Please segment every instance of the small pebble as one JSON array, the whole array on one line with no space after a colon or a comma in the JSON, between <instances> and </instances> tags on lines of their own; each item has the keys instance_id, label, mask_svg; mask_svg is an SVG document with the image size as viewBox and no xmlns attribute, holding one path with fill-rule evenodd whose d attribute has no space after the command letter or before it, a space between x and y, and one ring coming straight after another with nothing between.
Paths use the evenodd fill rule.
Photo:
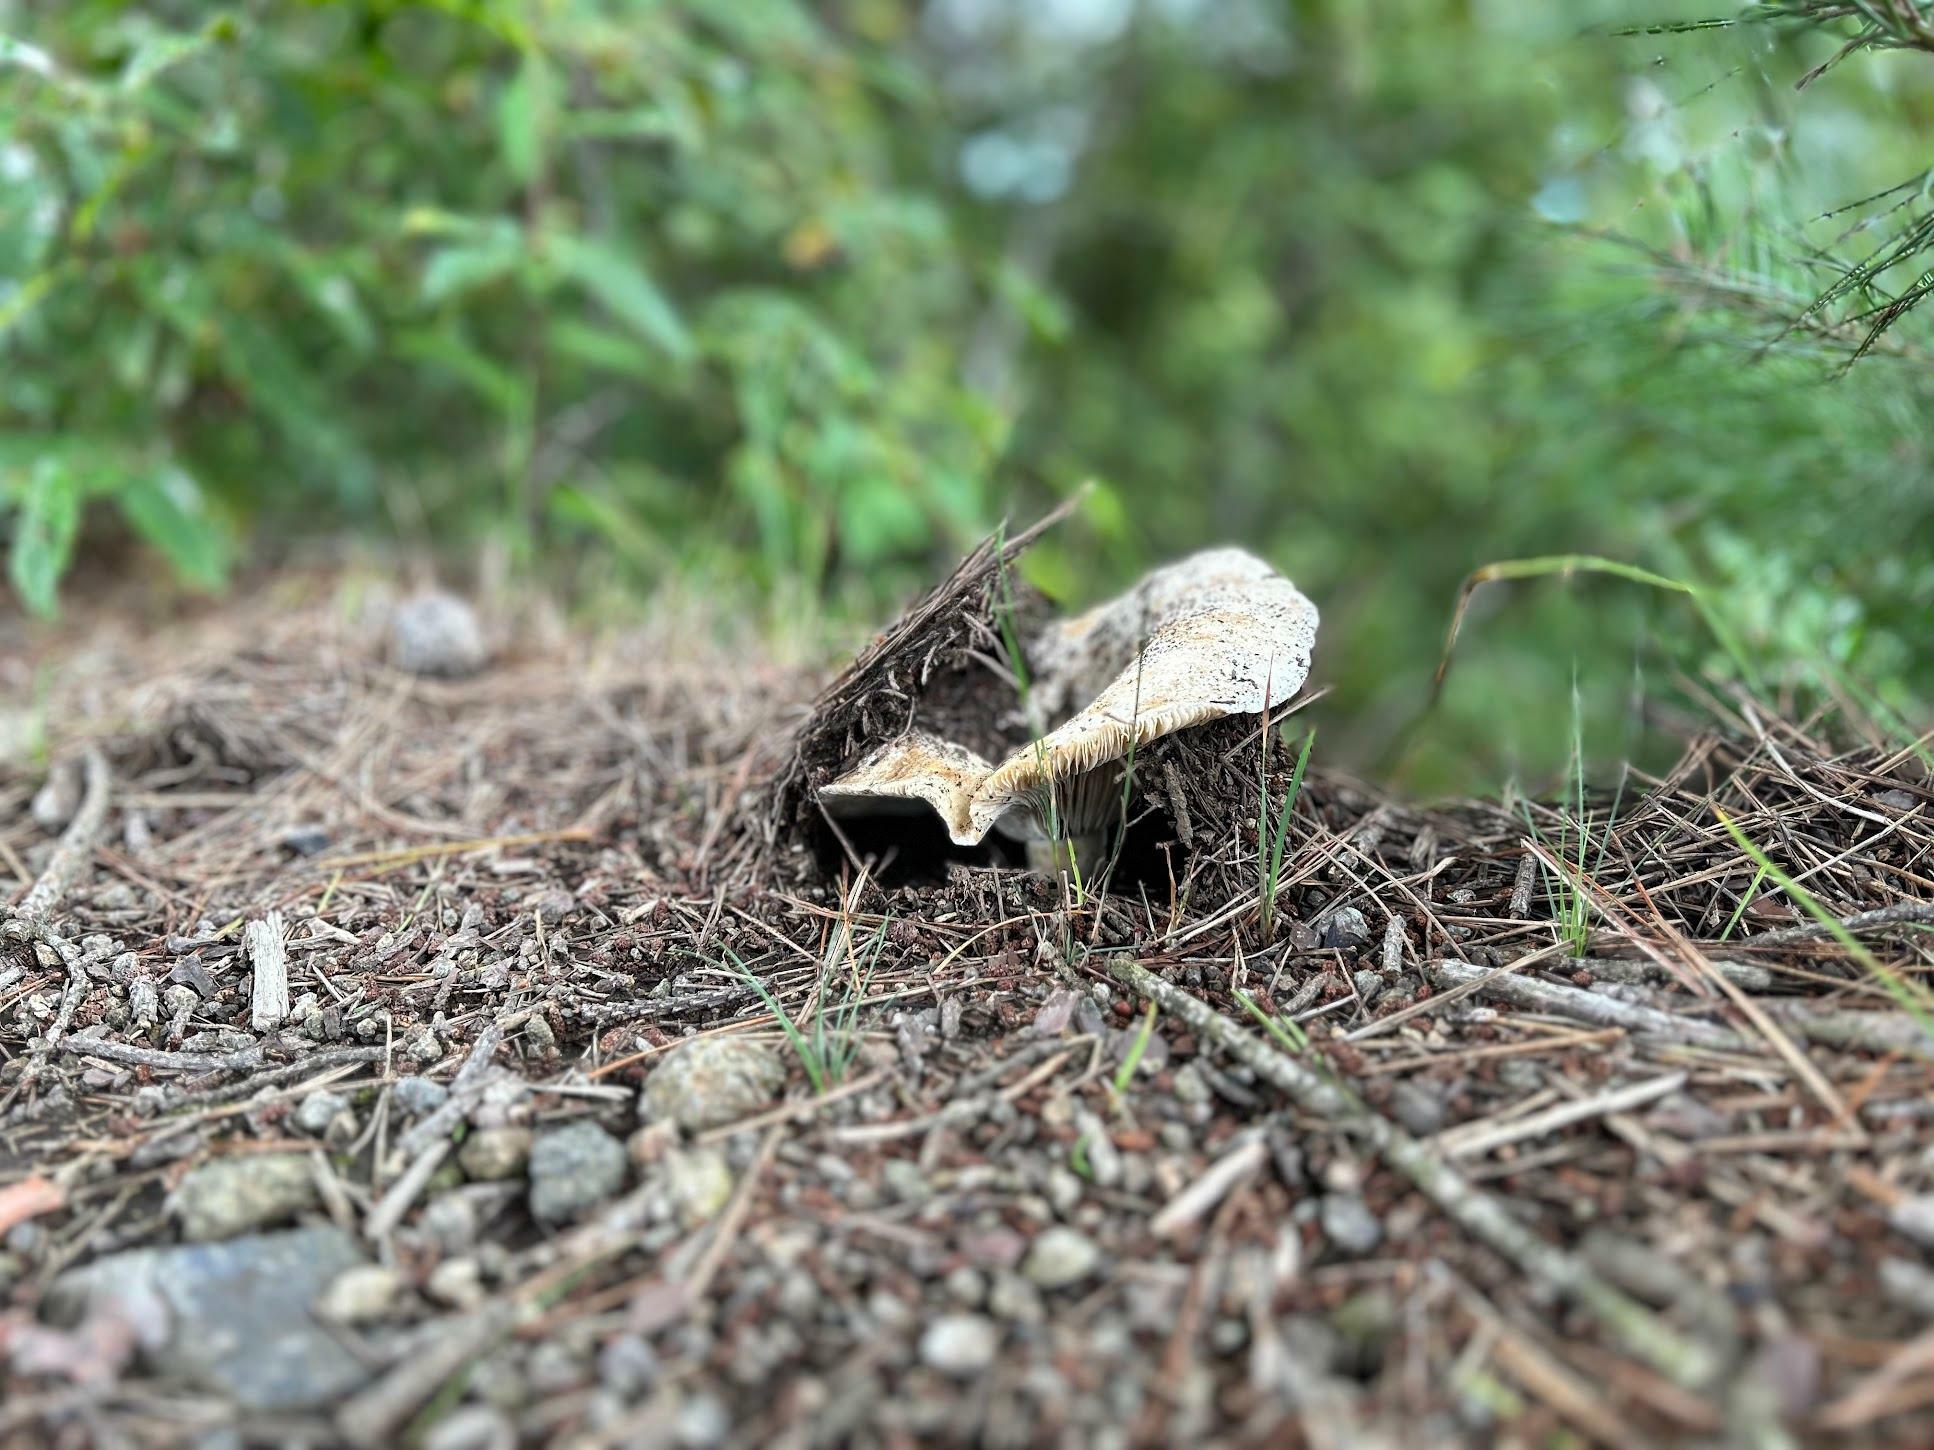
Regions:
<instances>
[{"instance_id":1,"label":"small pebble","mask_svg":"<svg viewBox=\"0 0 1934 1450\"><path fill-rule=\"evenodd\" d=\"M78 809L82 791L82 777L77 762L67 761L54 768L32 799L29 812L36 825L48 833L58 832L66 826Z\"/></svg>"},{"instance_id":2,"label":"small pebble","mask_svg":"<svg viewBox=\"0 0 1934 1450\"><path fill-rule=\"evenodd\" d=\"M1080 1283L1095 1274L1100 1262L1100 1250L1086 1235L1072 1228L1058 1225L1046 1230L1034 1239L1022 1269L1032 1283L1044 1289L1066 1288Z\"/></svg>"},{"instance_id":3,"label":"small pebble","mask_svg":"<svg viewBox=\"0 0 1934 1450\"><path fill-rule=\"evenodd\" d=\"M711 1395L699 1394L687 1399L680 1408L677 1418L676 1433L678 1443L689 1450L704 1450L724 1442L732 1430L730 1417L722 1404Z\"/></svg>"},{"instance_id":4,"label":"small pebble","mask_svg":"<svg viewBox=\"0 0 1934 1450\"><path fill-rule=\"evenodd\" d=\"M1013 1274L1004 1273L997 1275L987 1300L987 1307L991 1313L1003 1320L1026 1324L1038 1324L1045 1318L1045 1310L1039 1291L1025 1279Z\"/></svg>"},{"instance_id":5,"label":"small pebble","mask_svg":"<svg viewBox=\"0 0 1934 1450\"><path fill-rule=\"evenodd\" d=\"M407 1076L398 1079L392 1088L393 1099L398 1108L414 1118L426 1115L442 1105L449 1095L448 1086L423 1076Z\"/></svg>"},{"instance_id":6,"label":"small pebble","mask_svg":"<svg viewBox=\"0 0 1934 1450\"><path fill-rule=\"evenodd\" d=\"M315 1313L327 1322L347 1325L366 1324L383 1318L394 1308L401 1294L402 1282L396 1271L381 1265L370 1264L347 1269L332 1280L317 1301Z\"/></svg>"},{"instance_id":7,"label":"small pebble","mask_svg":"<svg viewBox=\"0 0 1934 1450\"><path fill-rule=\"evenodd\" d=\"M1445 1110L1441 1094L1415 1080L1402 1080L1393 1088L1391 1096L1391 1111L1406 1130L1418 1137L1428 1137L1440 1130L1444 1124Z\"/></svg>"},{"instance_id":8,"label":"small pebble","mask_svg":"<svg viewBox=\"0 0 1934 1450\"><path fill-rule=\"evenodd\" d=\"M598 1351L597 1366L600 1383L626 1400L636 1399L650 1389L660 1377L661 1365L658 1355L641 1335L624 1332L612 1338Z\"/></svg>"},{"instance_id":9,"label":"small pebble","mask_svg":"<svg viewBox=\"0 0 1934 1450\"><path fill-rule=\"evenodd\" d=\"M625 1180L628 1160L623 1143L592 1122L581 1120L547 1131L533 1142L529 1162L531 1213L542 1223L553 1224L571 1221L619 1192Z\"/></svg>"},{"instance_id":10,"label":"small pebble","mask_svg":"<svg viewBox=\"0 0 1934 1450\"><path fill-rule=\"evenodd\" d=\"M974 1268L963 1265L951 1271L944 1280L944 1288L949 1297L959 1303L972 1307L978 1307L985 1302L987 1295L987 1285L985 1277Z\"/></svg>"},{"instance_id":11,"label":"small pebble","mask_svg":"<svg viewBox=\"0 0 1934 1450\"><path fill-rule=\"evenodd\" d=\"M484 1302L486 1292L480 1266L474 1258L452 1258L440 1263L429 1275L424 1284L425 1291L435 1300L450 1307L464 1309L472 1308Z\"/></svg>"},{"instance_id":12,"label":"small pebble","mask_svg":"<svg viewBox=\"0 0 1934 1450\"><path fill-rule=\"evenodd\" d=\"M180 1220L184 1239L192 1241L223 1239L279 1223L316 1204L318 1196L314 1173L307 1154L284 1153L240 1155L212 1160L193 1169L178 1185L172 1198L173 1211Z\"/></svg>"},{"instance_id":13,"label":"small pebble","mask_svg":"<svg viewBox=\"0 0 1934 1450\"><path fill-rule=\"evenodd\" d=\"M390 622L390 657L395 667L414 674L454 678L474 674L486 663L488 655L478 618L467 601L441 590L425 590L398 603Z\"/></svg>"},{"instance_id":14,"label":"small pebble","mask_svg":"<svg viewBox=\"0 0 1934 1450\"><path fill-rule=\"evenodd\" d=\"M1925 1246L1934 1247L1934 1194L1924 1194L1903 1199L1892 1207L1889 1217L1893 1229Z\"/></svg>"},{"instance_id":15,"label":"small pebble","mask_svg":"<svg viewBox=\"0 0 1934 1450\"><path fill-rule=\"evenodd\" d=\"M687 1228L693 1228L715 1217L729 1203L734 1187L733 1175L722 1154L713 1149L700 1148L669 1153L664 1162L667 1192L679 1222Z\"/></svg>"},{"instance_id":16,"label":"small pebble","mask_svg":"<svg viewBox=\"0 0 1934 1450\"><path fill-rule=\"evenodd\" d=\"M477 1210L463 1193L449 1192L434 1198L425 1208L415 1226L425 1239L446 1253L458 1252L475 1242L480 1226Z\"/></svg>"},{"instance_id":17,"label":"small pebble","mask_svg":"<svg viewBox=\"0 0 1934 1450\"><path fill-rule=\"evenodd\" d=\"M433 1426L423 1438L423 1450L515 1450L518 1435L515 1426L502 1410L490 1405L468 1404L459 1406Z\"/></svg>"},{"instance_id":18,"label":"small pebble","mask_svg":"<svg viewBox=\"0 0 1934 1450\"><path fill-rule=\"evenodd\" d=\"M348 1109L347 1101L340 1095L326 1090L312 1093L301 1101L293 1115L294 1124L299 1130L312 1136L322 1136L337 1114Z\"/></svg>"},{"instance_id":19,"label":"small pebble","mask_svg":"<svg viewBox=\"0 0 1934 1450\"><path fill-rule=\"evenodd\" d=\"M642 1116L669 1120L689 1132L698 1132L735 1121L768 1106L785 1079L785 1069L779 1057L766 1045L737 1035L693 1039L673 1048L653 1071L642 1090L640 1103Z\"/></svg>"},{"instance_id":20,"label":"small pebble","mask_svg":"<svg viewBox=\"0 0 1934 1450\"><path fill-rule=\"evenodd\" d=\"M1382 1226L1370 1211L1362 1198L1354 1193L1330 1193L1323 1197L1320 1213L1321 1226L1327 1238L1340 1249L1352 1255L1366 1255L1379 1245L1383 1236Z\"/></svg>"},{"instance_id":21,"label":"small pebble","mask_svg":"<svg viewBox=\"0 0 1934 1450\"><path fill-rule=\"evenodd\" d=\"M1357 950L1369 942L1371 933L1367 919L1360 909L1346 906L1326 914L1318 919L1316 926L1322 946L1333 949Z\"/></svg>"},{"instance_id":22,"label":"small pebble","mask_svg":"<svg viewBox=\"0 0 1934 1450\"><path fill-rule=\"evenodd\" d=\"M921 1336L919 1350L921 1360L932 1369L955 1378L970 1378L983 1372L992 1365L999 1347L1000 1331L992 1321L980 1315L957 1314L944 1316L932 1322Z\"/></svg>"},{"instance_id":23,"label":"small pebble","mask_svg":"<svg viewBox=\"0 0 1934 1450\"><path fill-rule=\"evenodd\" d=\"M467 1177L474 1181L495 1181L521 1176L531 1157L534 1136L531 1129L514 1125L474 1129L465 1139L458 1151L458 1163Z\"/></svg>"}]
</instances>

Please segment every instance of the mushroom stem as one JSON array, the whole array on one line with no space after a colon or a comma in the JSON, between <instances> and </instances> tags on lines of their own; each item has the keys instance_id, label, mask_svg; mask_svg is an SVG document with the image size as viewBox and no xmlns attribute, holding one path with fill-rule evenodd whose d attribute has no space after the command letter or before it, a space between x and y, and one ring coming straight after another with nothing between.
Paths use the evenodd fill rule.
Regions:
<instances>
[{"instance_id":1,"label":"mushroom stem","mask_svg":"<svg viewBox=\"0 0 1934 1450\"><path fill-rule=\"evenodd\" d=\"M1043 875L1075 875L1080 870L1091 870L1102 858L1106 845L1106 831L1070 835L1053 839L1031 839L1025 843L1028 870Z\"/></svg>"}]
</instances>

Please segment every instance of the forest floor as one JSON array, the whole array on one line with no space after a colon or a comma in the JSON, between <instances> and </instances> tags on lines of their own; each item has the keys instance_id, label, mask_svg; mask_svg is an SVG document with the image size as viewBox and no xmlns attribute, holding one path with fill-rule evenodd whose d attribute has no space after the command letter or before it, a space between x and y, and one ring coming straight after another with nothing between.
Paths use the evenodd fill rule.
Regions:
<instances>
[{"instance_id":1,"label":"forest floor","mask_svg":"<svg viewBox=\"0 0 1934 1450\"><path fill-rule=\"evenodd\" d=\"M688 620L594 641L526 615L474 677L430 681L386 661L380 596L300 578L146 623L104 599L42 634L0 623L0 1021L0 1445L1148 1444L1883 1443L1934 1443L1934 1044L1917 997L1934 955L1934 794L1924 754L1724 700L1663 778L1631 777L1618 801L1408 806L1318 769L1303 788L1266 937L1253 836L1155 816L1106 894L943 852L911 833L862 869L762 840L763 802L819 681L700 643ZM1823 928L1727 834L1721 812L1846 925ZM1221 757L1255 788L1255 728Z\"/></svg>"}]
</instances>

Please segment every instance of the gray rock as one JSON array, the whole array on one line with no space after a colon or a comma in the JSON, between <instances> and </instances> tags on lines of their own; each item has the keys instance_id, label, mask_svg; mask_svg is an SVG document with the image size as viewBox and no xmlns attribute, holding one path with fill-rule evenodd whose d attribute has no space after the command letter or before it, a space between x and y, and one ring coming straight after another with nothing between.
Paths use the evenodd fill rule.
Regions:
<instances>
[{"instance_id":1,"label":"gray rock","mask_svg":"<svg viewBox=\"0 0 1934 1450\"><path fill-rule=\"evenodd\" d=\"M922 1362L938 1372L957 1378L970 1378L983 1372L992 1365L999 1348L1000 1330L992 1321L980 1315L957 1314L943 1316L933 1321L921 1336L918 1349Z\"/></svg>"},{"instance_id":2,"label":"gray rock","mask_svg":"<svg viewBox=\"0 0 1934 1450\"><path fill-rule=\"evenodd\" d=\"M894 1199L909 1204L924 1202L930 1195L931 1190L917 1163L911 1160L894 1158L888 1160L881 1170L881 1177L885 1187Z\"/></svg>"},{"instance_id":3,"label":"gray rock","mask_svg":"<svg viewBox=\"0 0 1934 1450\"><path fill-rule=\"evenodd\" d=\"M1031 1282L1045 1290L1071 1287L1091 1277L1099 1267L1101 1252L1093 1241L1076 1229L1057 1225L1046 1230L1034 1239L1022 1269Z\"/></svg>"},{"instance_id":4,"label":"gray rock","mask_svg":"<svg viewBox=\"0 0 1934 1450\"><path fill-rule=\"evenodd\" d=\"M1040 1292L1024 1278L1010 1273L1002 1273L997 1275L987 1297L987 1306L990 1312L1005 1320L1026 1324L1039 1324L1046 1316Z\"/></svg>"},{"instance_id":5,"label":"gray rock","mask_svg":"<svg viewBox=\"0 0 1934 1450\"><path fill-rule=\"evenodd\" d=\"M1934 1247L1934 1194L1925 1194L1903 1199L1893 1206L1889 1215L1891 1225L1898 1232L1925 1246Z\"/></svg>"},{"instance_id":6,"label":"gray rock","mask_svg":"<svg viewBox=\"0 0 1934 1450\"><path fill-rule=\"evenodd\" d=\"M480 1265L473 1258L452 1258L440 1263L429 1275L424 1286L430 1297L441 1303L460 1309L474 1308L483 1302L487 1294Z\"/></svg>"},{"instance_id":7,"label":"gray rock","mask_svg":"<svg viewBox=\"0 0 1934 1450\"><path fill-rule=\"evenodd\" d=\"M1934 1317L1934 1272L1907 1258L1890 1257L1882 1260L1878 1267L1878 1278L1884 1294L1889 1301L1922 1317Z\"/></svg>"},{"instance_id":8,"label":"gray rock","mask_svg":"<svg viewBox=\"0 0 1934 1450\"><path fill-rule=\"evenodd\" d=\"M478 618L467 601L441 590L425 590L399 603L390 621L391 662L398 668L415 674L456 678L476 673L487 661L488 655Z\"/></svg>"},{"instance_id":9,"label":"gray rock","mask_svg":"<svg viewBox=\"0 0 1934 1450\"><path fill-rule=\"evenodd\" d=\"M183 1237L191 1242L220 1239L279 1224L317 1203L318 1195L313 1171L307 1155L292 1153L235 1156L213 1160L192 1169L176 1189L171 1201L174 1213L180 1218Z\"/></svg>"},{"instance_id":10,"label":"gray rock","mask_svg":"<svg viewBox=\"0 0 1934 1450\"><path fill-rule=\"evenodd\" d=\"M635 1399L653 1387L660 1377L662 1369L658 1355L641 1335L625 1333L617 1335L606 1343L596 1356L599 1382L626 1400Z\"/></svg>"},{"instance_id":11,"label":"gray rock","mask_svg":"<svg viewBox=\"0 0 1934 1450\"><path fill-rule=\"evenodd\" d=\"M441 1106L449 1097L449 1089L444 1084L422 1076L406 1076L397 1080L392 1088L393 1100L402 1111L412 1116L423 1116Z\"/></svg>"},{"instance_id":12,"label":"gray rock","mask_svg":"<svg viewBox=\"0 0 1934 1450\"><path fill-rule=\"evenodd\" d=\"M78 762L69 760L56 766L32 799L29 812L36 825L49 833L61 831L78 811L82 793L82 777Z\"/></svg>"},{"instance_id":13,"label":"gray rock","mask_svg":"<svg viewBox=\"0 0 1934 1450\"><path fill-rule=\"evenodd\" d=\"M724 1443L731 1431L730 1415L718 1399L708 1394L698 1394L684 1401L677 1414L676 1435L678 1444L690 1450L706 1450L710 1447Z\"/></svg>"},{"instance_id":14,"label":"gray rock","mask_svg":"<svg viewBox=\"0 0 1934 1450\"><path fill-rule=\"evenodd\" d=\"M669 1120L694 1133L728 1123L767 1107L785 1079L784 1064L770 1047L739 1036L696 1038L672 1049L647 1080L641 1094L641 1108L646 1116Z\"/></svg>"},{"instance_id":15,"label":"gray rock","mask_svg":"<svg viewBox=\"0 0 1934 1450\"><path fill-rule=\"evenodd\" d=\"M623 1143L590 1121L580 1120L543 1133L532 1146L529 1163L531 1212L541 1222L554 1224L569 1221L616 1194L624 1184L628 1159Z\"/></svg>"},{"instance_id":16,"label":"gray rock","mask_svg":"<svg viewBox=\"0 0 1934 1450\"><path fill-rule=\"evenodd\" d=\"M945 1278L943 1287L950 1297L960 1303L972 1307L979 1307L987 1298L987 1286L985 1276L972 1267L962 1265L951 1271Z\"/></svg>"},{"instance_id":17,"label":"gray rock","mask_svg":"<svg viewBox=\"0 0 1934 1450\"><path fill-rule=\"evenodd\" d=\"M1386 984L1378 972L1366 969L1353 973L1353 980L1359 997L1365 1007L1370 1006L1383 991Z\"/></svg>"},{"instance_id":18,"label":"gray rock","mask_svg":"<svg viewBox=\"0 0 1934 1450\"><path fill-rule=\"evenodd\" d=\"M477 1210L465 1195L458 1192L446 1192L432 1199L417 1220L416 1230L429 1242L447 1253L460 1252L476 1242L480 1226Z\"/></svg>"},{"instance_id":19,"label":"gray rock","mask_svg":"<svg viewBox=\"0 0 1934 1450\"><path fill-rule=\"evenodd\" d=\"M76 1323L93 1308L147 1297L166 1306L166 1338L145 1351L152 1368L232 1398L242 1408L257 1411L287 1411L327 1405L360 1386L370 1373L312 1313L328 1284L364 1261L353 1241L337 1227L317 1227L172 1248L136 1250L110 1256L57 1279L47 1299L48 1314L58 1322Z\"/></svg>"},{"instance_id":20,"label":"gray rock","mask_svg":"<svg viewBox=\"0 0 1934 1450\"><path fill-rule=\"evenodd\" d=\"M443 1045L428 1027L409 1038L403 1049L406 1056L417 1065L420 1071L426 1071L440 1061L444 1053ZM414 1080L426 1083L431 1086L442 1087L427 1079L419 1078ZM447 1088L443 1093L447 1097Z\"/></svg>"},{"instance_id":21,"label":"gray rock","mask_svg":"<svg viewBox=\"0 0 1934 1450\"><path fill-rule=\"evenodd\" d=\"M294 1125L301 1131L316 1137L324 1134L337 1113L347 1110L348 1104L341 1095L325 1090L313 1093L303 1099L293 1114Z\"/></svg>"},{"instance_id":22,"label":"gray rock","mask_svg":"<svg viewBox=\"0 0 1934 1450\"><path fill-rule=\"evenodd\" d=\"M458 1151L458 1164L469 1179L481 1181L493 1181L513 1178L523 1173L531 1157L534 1138L533 1131L520 1125L477 1128L467 1136Z\"/></svg>"},{"instance_id":23,"label":"gray rock","mask_svg":"<svg viewBox=\"0 0 1934 1450\"><path fill-rule=\"evenodd\" d=\"M733 1174L722 1154L708 1147L667 1153L663 1167L667 1194L680 1223L689 1229L708 1221L722 1211L731 1197L734 1185Z\"/></svg>"},{"instance_id":24,"label":"gray rock","mask_svg":"<svg viewBox=\"0 0 1934 1450\"><path fill-rule=\"evenodd\" d=\"M1340 1249L1352 1255L1368 1254L1379 1245L1383 1236L1383 1228L1360 1196L1354 1193L1331 1193L1324 1196L1320 1211L1320 1224L1327 1238Z\"/></svg>"},{"instance_id":25,"label":"gray rock","mask_svg":"<svg viewBox=\"0 0 1934 1450\"><path fill-rule=\"evenodd\" d=\"M1443 1127L1445 1110L1441 1094L1414 1080L1402 1080L1392 1089L1391 1106L1394 1115L1406 1130L1418 1137L1430 1137Z\"/></svg>"},{"instance_id":26,"label":"gray rock","mask_svg":"<svg viewBox=\"0 0 1934 1450\"><path fill-rule=\"evenodd\" d=\"M1363 912L1356 908L1346 906L1325 914L1317 920L1316 926L1322 946L1334 949L1355 950L1369 943L1371 934L1368 922Z\"/></svg>"}]
</instances>

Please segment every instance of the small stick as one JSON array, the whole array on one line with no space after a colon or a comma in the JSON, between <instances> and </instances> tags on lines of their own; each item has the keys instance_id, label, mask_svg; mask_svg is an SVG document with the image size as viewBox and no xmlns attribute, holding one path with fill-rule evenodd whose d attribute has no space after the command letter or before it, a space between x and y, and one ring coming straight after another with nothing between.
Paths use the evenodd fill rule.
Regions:
<instances>
[{"instance_id":1,"label":"small stick","mask_svg":"<svg viewBox=\"0 0 1934 1450\"><path fill-rule=\"evenodd\" d=\"M78 809L62 834L45 869L15 909L13 920L6 924L15 938L33 933L36 927L44 928L89 857L106 819L111 781L108 765L98 749L90 747L84 757L84 794Z\"/></svg>"},{"instance_id":2,"label":"small stick","mask_svg":"<svg viewBox=\"0 0 1934 1450\"><path fill-rule=\"evenodd\" d=\"M1111 974L1163 1011L1184 1021L1199 1037L1212 1041L1287 1094L1300 1109L1322 1118L1376 1152L1462 1228L1539 1283L1570 1297L1648 1364L1679 1383L1694 1386L1709 1383L1722 1367L1709 1347L1684 1337L1649 1309L1609 1283L1581 1259L1533 1235L1499 1200L1472 1184L1429 1149L1356 1097L1349 1089L1262 1041L1194 996L1127 958L1114 958L1106 964Z\"/></svg>"},{"instance_id":3,"label":"small stick","mask_svg":"<svg viewBox=\"0 0 1934 1450\"><path fill-rule=\"evenodd\" d=\"M104 1060L155 1069L190 1072L226 1072L250 1070L261 1065L264 1055L258 1045L223 1054L190 1053L149 1048L134 1044L81 1037L68 1039L59 1044L61 1052L100 1058Z\"/></svg>"},{"instance_id":4,"label":"small stick","mask_svg":"<svg viewBox=\"0 0 1934 1450\"><path fill-rule=\"evenodd\" d=\"M281 912L271 909L266 918L247 922L243 932L243 949L253 968L253 985L250 1024L257 1033L272 1030L286 1020L290 1009L286 950Z\"/></svg>"},{"instance_id":5,"label":"small stick","mask_svg":"<svg viewBox=\"0 0 1934 1450\"><path fill-rule=\"evenodd\" d=\"M37 1055L27 1062L17 1083L0 1107L9 1106L35 1085L50 1055L65 1034L90 984L79 951L53 928L50 918L90 857L106 817L111 789L111 775L105 759L97 748L89 747L84 757L84 794L78 809L63 832L45 869L7 919L0 922L0 939L21 942L38 941L53 951L66 967L69 982L57 1015L37 1045Z\"/></svg>"},{"instance_id":6,"label":"small stick","mask_svg":"<svg viewBox=\"0 0 1934 1450\"><path fill-rule=\"evenodd\" d=\"M1654 1079L1626 1085L1575 1102L1564 1103L1510 1122L1473 1124L1470 1132L1456 1129L1437 1135L1430 1143L1449 1158L1476 1156L1524 1139L1540 1136L1595 1117L1625 1112L1682 1088L1687 1080L1685 1072L1674 1072Z\"/></svg>"},{"instance_id":7,"label":"small stick","mask_svg":"<svg viewBox=\"0 0 1934 1450\"><path fill-rule=\"evenodd\" d=\"M363 1230L365 1238L374 1243L382 1241L398 1226L452 1148L452 1142L446 1138L428 1143L367 1215Z\"/></svg>"},{"instance_id":8,"label":"small stick","mask_svg":"<svg viewBox=\"0 0 1934 1450\"><path fill-rule=\"evenodd\" d=\"M1406 937L1402 919L1393 914L1387 923L1382 946L1381 966L1385 975L1395 975L1401 970Z\"/></svg>"},{"instance_id":9,"label":"small stick","mask_svg":"<svg viewBox=\"0 0 1934 1450\"><path fill-rule=\"evenodd\" d=\"M1158 1237L1166 1237L1195 1223L1263 1163L1268 1149L1260 1136L1247 1139L1213 1164L1175 1195L1149 1222L1149 1230Z\"/></svg>"},{"instance_id":10,"label":"small stick","mask_svg":"<svg viewBox=\"0 0 1934 1450\"><path fill-rule=\"evenodd\" d=\"M1934 923L1934 901L1908 900L1877 909L1855 913L1840 919L1838 925L1850 932L1858 933L1864 930L1877 930L1896 925L1923 923ZM1741 948L1767 947L1806 941L1829 933L1832 929L1820 922L1808 922L1803 924L1765 932L1739 939L1731 945Z\"/></svg>"},{"instance_id":11,"label":"small stick","mask_svg":"<svg viewBox=\"0 0 1934 1450\"><path fill-rule=\"evenodd\" d=\"M1532 893L1535 885L1537 861L1535 857L1528 852L1520 857L1509 902L1510 917L1521 921L1527 919L1530 910Z\"/></svg>"},{"instance_id":12,"label":"small stick","mask_svg":"<svg viewBox=\"0 0 1934 1450\"><path fill-rule=\"evenodd\" d=\"M1479 994L1518 1006L1604 1027L1620 1027L1673 1040L1736 1050L1748 1046L1744 1039L1727 1028L1576 988L1510 973L1497 973L1462 962L1439 960L1427 964L1428 975L1439 987L1454 988L1470 986Z\"/></svg>"}]
</instances>

